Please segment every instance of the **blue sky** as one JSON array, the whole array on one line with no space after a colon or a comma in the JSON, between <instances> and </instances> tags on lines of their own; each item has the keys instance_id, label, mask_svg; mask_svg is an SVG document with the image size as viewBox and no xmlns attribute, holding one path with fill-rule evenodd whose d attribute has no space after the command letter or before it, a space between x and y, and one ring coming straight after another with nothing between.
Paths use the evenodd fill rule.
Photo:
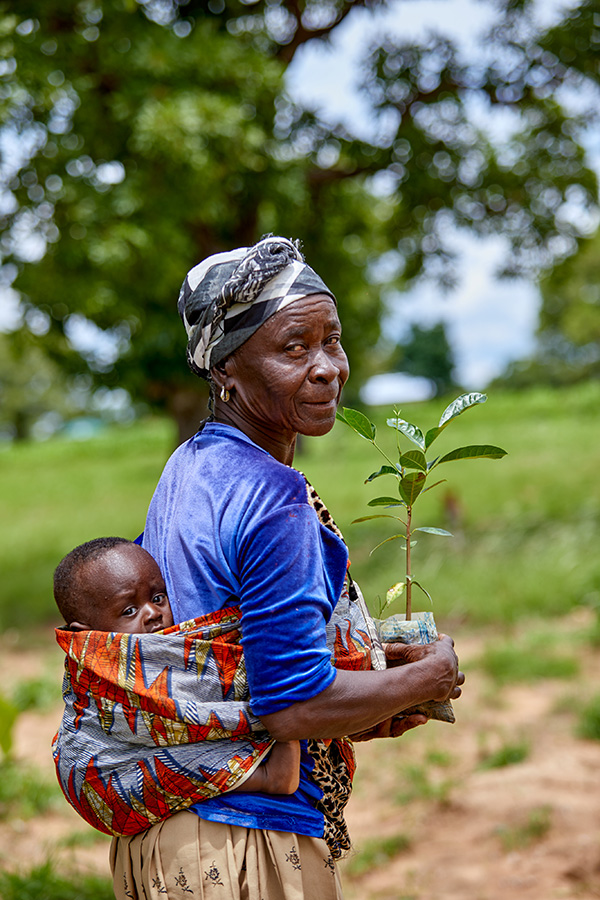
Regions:
<instances>
[{"instance_id":1,"label":"blue sky","mask_svg":"<svg viewBox=\"0 0 600 900\"><path fill-rule=\"evenodd\" d=\"M460 254L457 288L449 293L443 293L432 285L423 284L396 299L387 324L401 335L411 322L431 325L444 320L457 363L457 380L469 390L481 389L511 361L527 356L533 349L540 298L536 285L521 279L498 280L493 276L504 251L500 237L484 241L457 234L456 247ZM374 14L358 9L338 28L329 47L315 42L302 47L289 71L288 88L292 95L318 109L328 120L341 122L358 136L367 138L373 134L373 125L356 85L359 78L358 61L370 34L392 33L405 37L419 37L434 29L454 39L469 55L476 54L481 44L481 36L493 23L494 5L476 0L400 0L390 3L387 11ZM379 380L376 394L384 402L411 398L402 396L394 397L394 391L406 394L407 386L403 379ZM556 15L560 5L554 0L539 3L539 18L548 22Z\"/></svg>"}]
</instances>

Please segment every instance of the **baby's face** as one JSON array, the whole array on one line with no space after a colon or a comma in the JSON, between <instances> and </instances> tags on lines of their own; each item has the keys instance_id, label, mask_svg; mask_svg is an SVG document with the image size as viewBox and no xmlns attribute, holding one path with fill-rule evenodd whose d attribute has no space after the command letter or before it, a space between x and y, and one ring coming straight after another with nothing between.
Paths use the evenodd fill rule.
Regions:
<instances>
[{"instance_id":1,"label":"baby's face","mask_svg":"<svg viewBox=\"0 0 600 900\"><path fill-rule=\"evenodd\" d=\"M157 631L172 626L173 619L163 578L157 564L151 555L136 544L119 544L99 557L91 560L84 567L80 576L85 582L85 589L91 600L90 607L85 615L87 622L85 627L101 631L127 633L145 633Z\"/></svg>"}]
</instances>

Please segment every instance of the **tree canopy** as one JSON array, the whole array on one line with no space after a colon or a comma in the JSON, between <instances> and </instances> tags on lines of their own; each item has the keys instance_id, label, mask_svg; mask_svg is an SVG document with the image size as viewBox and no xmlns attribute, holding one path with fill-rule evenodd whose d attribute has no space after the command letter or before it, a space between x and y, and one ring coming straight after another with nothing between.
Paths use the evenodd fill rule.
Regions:
<instances>
[{"instance_id":1,"label":"tree canopy","mask_svg":"<svg viewBox=\"0 0 600 900\"><path fill-rule=\"evenodd\" d=\"M393 368L414 376L429 378L434 384L436 394L446 394L456 387L453 375L455 364L451 347L447 337L445 327L441 321L430 327L413 324L408 335L399 346Z\"/></svg>"},{"instance_id":2,"label":"tree canopy","mask_svg":"<svg viewBox=\"0 0 600 900\"><path fill-rule=\"evenodd\" d=\"M600 377L600 232L582 243L577 253L557 265L542 278L540 285L542 298L536 350L532 358L512 365L501 380L515 386L523 386L535 383L546 383L557 387Z\"/></svg>"},{"instance_id":3,"label":"tree canopy","mask_svg":"<svg viewBox=\"0 0 600 900\"><path fill-rule=\"evenodd\" d=\"M370 349L378 340L385 293L426 272L444 282L452 275L448 238L458 226L483 235L502 231L512 242L506 271L543 266L574 251L581 232L579 212L593 209L597 201L596 177L586 164L581 135L589 119L568 109L569 91L584 92L598 80L593 2L583 2L551 30L537 31L524 0L502 0L488 55L469 63L443 35L413 44L385 37L366 50L361 82L378 124L369 143L293 102L286 92L285 73L299 47L308 41L326 41L356 7L385 7L385 0L210 0L79 0L22 0L0 4L0 147L3 152L0 250L3 280L21 293L24 315L22 331L70 375L89 373L97 385L125 387L134 399L164 409L179 420L181 437L195 426L200 385L185 368L183 331L174 307L184 272L210 253L253 242L266 232L302 237L306 257L338 296L355 391L369 372ZM477 103L487 111L502 108L513 112L511 135L497 142L476 113Z\"/></svg>"}]
</instances>

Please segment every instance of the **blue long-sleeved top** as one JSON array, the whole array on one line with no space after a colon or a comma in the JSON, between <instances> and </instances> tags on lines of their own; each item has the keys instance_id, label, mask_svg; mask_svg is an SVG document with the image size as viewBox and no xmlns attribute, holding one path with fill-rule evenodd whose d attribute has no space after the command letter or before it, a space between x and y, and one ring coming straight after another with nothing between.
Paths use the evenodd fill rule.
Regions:
<instances>
[{"instance_id":1,"label":"blue long-sleeved top","mask_svg":"<svg viewBox=\"0 0 600 900\"><path fill-rule=\"evenodd\" d=\"M242 635L253 713L262 716L315 696L329 686L336 675L325 640L325 626L342 590L347 564L347 551L343 541L321 524L308 500L305 480L299 472L280 463L234 427L213 422L177 449L165 466L149 508L142 545L155 557L163 573L176 622L203 615L239 601L242 612ZM312 762L303 745L300 787L293 796L242 793L226 794L191 807L202 818L244 826L323 836L323 816L314 806L322 794L310 776Z\"/></svg>"}]
</instances>

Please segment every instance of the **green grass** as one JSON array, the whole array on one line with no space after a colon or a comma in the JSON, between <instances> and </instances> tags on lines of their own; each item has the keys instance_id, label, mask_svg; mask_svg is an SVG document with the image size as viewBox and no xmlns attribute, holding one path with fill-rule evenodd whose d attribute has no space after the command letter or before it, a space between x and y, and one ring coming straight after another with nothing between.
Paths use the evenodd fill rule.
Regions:
<instances>
[{"instance_id":1,"label":"green grass","mask_svg":"<svg viewBox=\"0 0 600 900\"><path fill-rule=\"evenodd\" d=\"M0 763L0 820L12 819L16 818L25 819L42 814L65 801L56 780L48 781L35 767L5 757Z\"/></svg>"},{"instance_id":2,"label":"green grass","mask_svg":"<svg viewBox=\"0 0 600 900\"><path fill-rule=\"evenodd\" d=\"M396 856L408 850L411 842L409 837L403 834L397 834L386 838L379 838L363 841L359 850L344 863L344 873L353 878L357 878L375 869L385 865Z\"/></svg>"},{"instance_id":3,"label":"green grass","mask_svg":"<svg viewBox=\"0 0 600 900\"><path fill-rule=\"evenodd\" d=\"M485 754L477 767L482 770L486 770L504 767L517 764L526 760L530 752L529 742L523 740L515 742L509 742L503 745L493 752Z\"/></svg>"},{"instance_id":4,"label":"green grass","mask_svg":"<svg viewBox=\"0 0 600 900\"><path fill-rule=\"evenodd\" d=\"M24 680L17 683L12 693L11 702L20 712L33 710L44 711L56 706L61 698L61 685L56 680L54 673L48 673L47 675Z\"/></svg>"},{"instance_id":5,"label":"green grass","mask_svg":"<svg viewBox=\"0 0 600 900\"><path fill-rule=\"evenodd\" d=\"M434 597L436 619L486 624L510 624L524 617L561 615L600 591L600 556L594 551L600 518L600 485L596 474L600 423L596 412L600 399L600 383L592 383L562 392L540 389L521 394L492 393L486 404L467 411L438 438L440 453L468 443L493 443L505 448L509 455L500 461L482 460L448 463L442 473L449 481L429 492L417 513L417 524L439 525L457 533L455 540L421 534L413 555L414 573ZM349 543L354 574L375 609L377 596L384 597L388 587L403 577L403 562L395 541L368 555L377 543L394 532L385 521L350 525L353 518L368 514L367 500L386 491L386 477L366 486L363 480L380 466L380 459L371 446L339 422L330 436L305 442L306 450L299 463L332 510ZM440 400L403 407L401 415L425 428L435 424L446 403ZM383 424L389 409L374 412L382 441L393 451L394 433ZM447 510L451 502L459 513L450 523Z\"/></svg>"},{"instance_id":6,"label":"green grass","mask_svg":"<svg viewBox=\"0 0 600 900\"><path fill-rule=\"evenodd\" d=\"M561 678L566 680L576 675L579 669L578 660L565 651L564 647L556 646L561 640L561 634L549 635L543 632L525 630L508 641L495 641L487 646L479 661L479 665L499 686L521 682L532 682L543 679Z\"/></svg>"},{"instance_id":7,"label":"green grass","mask_svg":"<svg viewBox=\"0 0 600 900\"><path fill-rule=\"evenodd\" d=\"M400 775L400 783L395 792L395 799L397 803L403 806L418 800L431 801L443 805L448 802L452 788L455 783L451 778L440 780L431 777L431 768L414 762L414 764L403 766Z\"/></svg>"},{"instance_id":8,"label":"green grass","mask_svg":"<svg viewBox=\"0 0 600 900\"><path fill-rule=\"evenodd\" d=\"M40 444L28 443L7 448L0 455L0 491L4 513L0 529L0 568L3 578L0 606L0 627L21 627L40 622L59 622L52 595L52 575L57 563L74 546L97 536L113 534L134 538L141 532L152 491L173 444L173 433L170 423L160 420L148 420L127 428L111 428L86 442L73 442L57 439Z\"/></svg>"},{"instance_id":9,"label":"green grass","mask_svg":"<svg viewBox=\"0 0 600 900\"><path fill-rule=\"evenodd\" d=\"M104 843L108 844L111 840L111 836L102 833L92 828L81 831L76 831L62 838L56 842L56 847L75 848L90 847L100 843Z\"/></svg>"},{"instance_id":10,"label":"green grass","mask_svg":"<svg viewBox=\"0 0 600 900\"><path fill-rule=\"evenodd\" d=\"M552 806L545 805L531 810L523 821L511 826L505 825L500 826L496 829L496 833L500 839L504 850L508 852L521 850L544 838L552 826Z\"/></svg>"},{"instance_id":11,"label":"green grass","mask_svg":"<svg viewBox=\"0 0 600 900\"><path fill-rule=\"evenodd\" d=\"M579 715L579 719L577 729L578 736L586 739L600 741L600 694L597 694L584 706Z\"/></svg>"},{"instance_id":12,"label":"green grass","mask_svg":"<svg viewBox=\"0 0 600 900\"><path fill-rule=\"evenodd\" d=\"M541 389L520 393L491 392L488 403L466 412L438 438L440 452L467 443L492 443L504 447L510 455L500 461L480 460L450 463L444 467L448 482L426 494L416 524L447 526L459 535L453 540L422 534L413 555L414 574L432 594L438 626L456 629L456 624L511 626L522 618L557 616L600 597L600 555L595 551L600 517L600 483L597 477L597 448L600 444L600 382L591 383L560 391ZM150 419L126 428L112 428L86 442L49 441L8 447L0 453L0 490L4 513L0 527L0 567L4 575L0 603L0 628L58 621L51 590L52 571L62 556L78 543L103 534L136 535L142 530L147 506L174 439L170 423ZM345 534L352 561L352 571L373 609L390 585L404 577L401 556L394 541L369 556L370 549L391 533L385 521L351 525L352 520L368 513L367 500L388 489L385 478L366 486L363 480L381 464L372 447L339 422L328 437L304 439L295 462L316 487ZM425 428L436 424L447 401L437 400L424 404L405 404L401 415ZM368 411L380 424L381 438L392 450L395 436L383 423L391 408ZM458 511L450 528L448 512L451 503ZM429 608L429 601L423 596L423 608Z\"/></svg>"},{"instance_id":13,"label":"green grass","mask_svg":"<svg viewBox=\"0 0 600 900\"><path fill-rule=\"evenodd\" d=\"M111 881L97 876L79 873L71 879L55 872L51 862L36 867L27 872L0 872L0 899L5 900L115 900Z\"/></svg>"}]
</instances>

